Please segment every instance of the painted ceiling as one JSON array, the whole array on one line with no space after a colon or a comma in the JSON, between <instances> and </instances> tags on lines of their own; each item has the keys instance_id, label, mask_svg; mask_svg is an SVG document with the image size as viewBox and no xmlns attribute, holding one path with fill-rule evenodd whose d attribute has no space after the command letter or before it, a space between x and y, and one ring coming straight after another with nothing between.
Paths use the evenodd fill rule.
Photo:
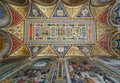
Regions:
<instances>
[{"instance_id":1,"label":"painted ceiling","mask_svg":"<svg viewBox=\"0 0 120 83\"><path fill-rule=\"evenodd\" d=\"M14 57L21 56L35 57L36 56L57 56L61 57L66 56L107 56L109 57L114 56L119 57L120 55L120 1L118 0L1 0L0 3L0 58Z\"/></svg>"}]
</instances>

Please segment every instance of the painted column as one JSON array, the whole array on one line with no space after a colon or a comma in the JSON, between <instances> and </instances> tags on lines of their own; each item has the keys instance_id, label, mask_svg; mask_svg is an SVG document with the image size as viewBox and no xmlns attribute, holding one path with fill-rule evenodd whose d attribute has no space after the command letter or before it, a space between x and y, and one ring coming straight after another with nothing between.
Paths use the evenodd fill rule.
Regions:
<instances>
[{"instance_id":1,"label":"painted column","mask_svg":"<svg viewBox=\"0 0 120 83\"><path fill-rule=\"evenodd\" d=\"M33 28L32 24L30 24L29 29L29 36L30 40L32 40Z\"/></svg>"}]
</instances>

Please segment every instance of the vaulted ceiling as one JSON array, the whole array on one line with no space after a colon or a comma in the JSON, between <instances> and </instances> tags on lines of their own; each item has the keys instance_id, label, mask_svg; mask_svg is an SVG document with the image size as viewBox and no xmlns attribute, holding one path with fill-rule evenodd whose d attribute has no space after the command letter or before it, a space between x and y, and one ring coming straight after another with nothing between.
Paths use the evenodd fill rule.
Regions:
<instances>
[{"instance_id":1,"label":"vaulted ceiling","mask_svg":"<svg viewBox=\"0 0 120 83\"><path fill-rule=\"evenodd\" d=\"M120 1L118 0L1 0L0 3L0 57L3 58L13 57L24 56L30 57L31 56L55 56L59 57L68 56L92 56L100 56L114 57L112 56L119 57L120 55L120 13L119 15L120 9Z\"/></svg>"}]
</instances>

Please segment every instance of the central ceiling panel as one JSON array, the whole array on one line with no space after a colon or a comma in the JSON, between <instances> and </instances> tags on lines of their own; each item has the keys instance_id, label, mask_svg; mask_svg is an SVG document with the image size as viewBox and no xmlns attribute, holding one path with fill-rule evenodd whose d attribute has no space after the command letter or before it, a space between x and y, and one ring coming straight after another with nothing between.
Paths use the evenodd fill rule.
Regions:
<instances>
[{"instance_id":1,"label":"central ceiling panel","mask_svg":"<svg viewBox=\"0 0 120 83\"><path fill-rule=\"evenodd\" d=\"M43 20L27 20L26 23L25 35L24 39L25 37L25 42L28 44L94 44L96 39L95 24L96 23L92 20L45 20L47 21Z\"/></svg>"}]
</instances>

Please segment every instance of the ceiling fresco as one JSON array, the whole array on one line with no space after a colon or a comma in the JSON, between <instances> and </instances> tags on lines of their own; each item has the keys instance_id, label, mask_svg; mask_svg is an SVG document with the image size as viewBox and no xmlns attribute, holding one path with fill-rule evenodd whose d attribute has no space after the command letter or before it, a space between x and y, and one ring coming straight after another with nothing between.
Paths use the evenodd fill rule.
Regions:
<instances>
[{"instance_id":1,"label":"ceiling fresco","mask_svg":"<svg viewBox=\"0 0 120 83\"><path fill-rule=\"evenodd\" d=\"M77 55L84 56L109 56L107 57L115 56L119 57L120 55L120 1L118 0L1 0L0 3L0 58L14 57L21 56L54 56L61 57Z\"/></svg>"}]
</instances>

